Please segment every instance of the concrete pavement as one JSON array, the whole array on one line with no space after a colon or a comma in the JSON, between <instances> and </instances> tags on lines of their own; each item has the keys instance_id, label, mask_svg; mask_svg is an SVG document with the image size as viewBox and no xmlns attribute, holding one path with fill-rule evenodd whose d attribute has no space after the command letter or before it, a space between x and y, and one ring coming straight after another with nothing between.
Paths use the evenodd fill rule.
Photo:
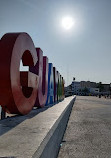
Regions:
<instances>
[{"instance_id":1,"label":"concrete pavement","mask_svg":"<svg viewBox=\"0 0 111 158\"><path fill-rule=\"evenodd\" d=\"M66 131L62 143L61 141L61 146L58 158L111 158L111 100L109 99L93 97L77 96L76 99L74 106L73 106L71 114Z\"/></svg>"}]
</instances>

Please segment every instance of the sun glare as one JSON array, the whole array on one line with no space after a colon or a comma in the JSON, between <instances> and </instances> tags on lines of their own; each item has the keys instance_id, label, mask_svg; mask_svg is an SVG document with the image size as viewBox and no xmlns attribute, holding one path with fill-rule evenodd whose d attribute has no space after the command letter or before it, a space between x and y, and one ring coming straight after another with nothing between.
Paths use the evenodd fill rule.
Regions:
<instances>
[{"instance_id":1,"label":"sun glare","mask_svg":"<svg viewBox=\"0 0 111 158\"><path fill-rule=\"evenodd\" d=\"M67 30L71 29L74 24L74 21L72 17L67 17L69 16L65 17L62 19L62 27Z\"/></svg>"}]
</instances>

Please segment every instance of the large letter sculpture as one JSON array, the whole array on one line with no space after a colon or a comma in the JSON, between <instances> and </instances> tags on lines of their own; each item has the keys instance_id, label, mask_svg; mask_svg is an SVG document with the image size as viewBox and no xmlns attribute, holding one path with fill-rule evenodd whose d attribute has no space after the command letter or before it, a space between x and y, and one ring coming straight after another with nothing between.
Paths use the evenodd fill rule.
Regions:
<instances>
[{"instance_id":1,"label":"large letter sculpture","mask_svg":"<svg viewBox=\"0 0 111 158\"><path fill-rule=\"evenodd\" d=\"M64 99L64 82L63 78L53 65L52 63L48 63L48 59L45 55L43 58L43 53L41 49L40 48L36 48L36 49L30 36L26 33L9 33L4 35L0 41L0 95L0 104L4 110L5 111L14 114L23 114L23 115L27 114L32 110L33 106L43 107L46 105L52 105L55 103ZM20 71L20 63L22 59L23 66L29 66L29 71Z\"/></svg>"},{"instance_id":2,"label":"large letter sculpture","mask_svg":"<svg viewBox=\"0 0 111 158\"><path fill-rule=\"evenodd\" d=\"M30 71L38 75L39 76L38 87L37 96L35 104L35 106L42 107L46 104L47 97L48 85L48 59L47 57L43 57L43 53L41 49L40 48L36 48L37 53L36 53L38 57L38 63L32 68L30 68Z\"/></svg>"},{"instance_id":3,"label":"large letter sculpture","mask_svg":"<svg viewBox=\"0 0 111 158\"><path fill-rule=\"evenodd\" d=\"M54 84L54 103L58 102L57 101L57 87L58 83L57 72L55 67L53 67L53 72Z\"/></svg>"},{"instance_id":4,"label":"large letter sculpture","mask_svg":"<svg viewBox=\"0 0 111 158\"><path fill-rule=\"evenodd\" d=\"M57 101L60 101L60 74L57 70L57 78L58 82L57 87Z\"/></svg>"},{"instance_id":5,"label":"large letter sculpture","mask_svg":"<svg viewBox=\"0 0 111 158\"><path fill-rule=\"evenodd\" d=\"M64 90L64 85L65 83L63 77L62 78L62 99L66 98L65 97Z\"/></svg>"},{"instance_id":6,"label":"large letter sculpture","mask_svg":"<svg viewBox=\"0 0 111 158\"><path fill-rule=\"evenodd\" d=\"M49 63L48 77L48 92L46 105L53 104L54 102L54 85L53 72L53 64L51 63Z\"/></svg>"},{"instance_id":7,"label":"large letter sculpture","mask_svg":"<svg viewBox=\"0 0 111 158\"><path fill-rule=\"evenodd\" d=\"M34 66L37 62L38 58L37 60L36 50L32 41L29 35L25 33L10 33L3 36L0 43L0 91L0 103L5 111L7 111L11 113L17 113L26 114L30 112L33 107L34 104L36 99L37 89L38 80L37 75L34 74L30 72L21 72L19 71L20 63L21 58L23 62L23 65Z\"/></svg>"}]
</instances>

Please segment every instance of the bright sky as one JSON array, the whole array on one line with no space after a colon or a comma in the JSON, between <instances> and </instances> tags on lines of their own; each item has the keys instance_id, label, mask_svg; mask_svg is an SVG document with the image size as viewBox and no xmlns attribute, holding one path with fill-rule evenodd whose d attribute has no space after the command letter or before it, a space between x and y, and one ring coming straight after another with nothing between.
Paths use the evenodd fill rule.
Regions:
<instances>
[{"instance_id":1,"label":"bright sky","mask_svg":"<svg viewBox=\"0 0 111 158\"><path fill-rule=\"evenodd\" d=\"M51 61L53 64L62 75L65 79L66 85L72 82L73 77L75 77L77 81L85 80L86 81L88 80L97 82L110 83L111 81L111 0L0 0L0 39L6 32L27 32L31 36L36 47L40 47L43 51L44 55L47 55L50 63ZM62 20L66 17L70 17L74 22L70 29L65 29L62 24Z\"/></svg>"}]
</instances>

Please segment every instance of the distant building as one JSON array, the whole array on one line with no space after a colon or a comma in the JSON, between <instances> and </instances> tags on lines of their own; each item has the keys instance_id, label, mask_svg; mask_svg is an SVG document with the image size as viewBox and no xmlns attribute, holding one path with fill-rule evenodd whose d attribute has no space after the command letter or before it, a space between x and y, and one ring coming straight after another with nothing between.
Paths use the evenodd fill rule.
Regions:
<instances>
[{"instance_id":1,"label":"distant building","mask_svg":"<svg viewBox=\"0 0 111 158\"><path fill-rule=\"evenodd\" d=\"M100 93L100 94L105 95L109 95L110 93L110 84L103 84L100 82L98 83L97 84L98 89L99 87Z\"/></svg>"},{"instance_id":2,"label":"distant building","mask_svg":"<svg viewBox=\"0 0 111 158\"><path fill-rule=\"evenodd\" d=\"M72 94L74 94L78 95L80 91L81 87L80 82L74 81L72 83Z\"/></svg>"},{"instance_id":3,"label":"distant building","mask_svg":"<svg viewBox=\"0 0 111 158\"><path fill-rule=\"evenodd\" d=\"M65 87L65 97L71 96L72 94L72 85L68 85L70 86Z\"/></svg>"},{"instance_id":4,"label":"distant building","mask_svg":"<svg viewBox=\"0 0 111 158\"><path fill-rule=\"evenodd\" d=\"M103 86L103 90L104 92L108 92L110 89L110 84L102 84Z\"/></svg>"},{"instance_id":5,"label":"distant building","mask_svg":"<svg viewBox=\"0 0 111 158\"><path fill-rule=\"evenodd\" d=\"M101 94L106 95L110 94L109 88L110 88L109 84L102 84L94 82L86 81L76 82L78 81L73 80L72 84L66 87L65 88L65 92L66 96L75 95L97 95Z\"/></svg>"},{"instance_id":6,"label":"distant building","mask_svg":"<svg viewBox=\"0 0 111 158\"><path fill-rule=\"evenodd\" d=\"M99 89L96 88L97 85L96 82L84 81L79 82L75 81L73 81L72 84L72 94L79 95L88 95L90 92L91 94L94 93L94 94L98 93Z\"/></svg>"},{"instance_id":7,"label":"distant building","mask_svg":"<svg viewBox=\"0 0 111 158\"><path fill-rule=\"evenodd\" d=\"M89 88L96 88L97 87L97 83L95 82L85 81L81 81L80 84L81 84L81 88L86 88L84 87Z\"/></svg>"},{"instance_id":8,"label":"distant building","mask_svg":"<svg viewBox=\"0 0 111 158\"><path fill-rule=\"evenodd\" d=\"M98 95L99 93L99 88L89 88L89 90L90 94L94 95Z\"/></svg>"}]
</instances>

